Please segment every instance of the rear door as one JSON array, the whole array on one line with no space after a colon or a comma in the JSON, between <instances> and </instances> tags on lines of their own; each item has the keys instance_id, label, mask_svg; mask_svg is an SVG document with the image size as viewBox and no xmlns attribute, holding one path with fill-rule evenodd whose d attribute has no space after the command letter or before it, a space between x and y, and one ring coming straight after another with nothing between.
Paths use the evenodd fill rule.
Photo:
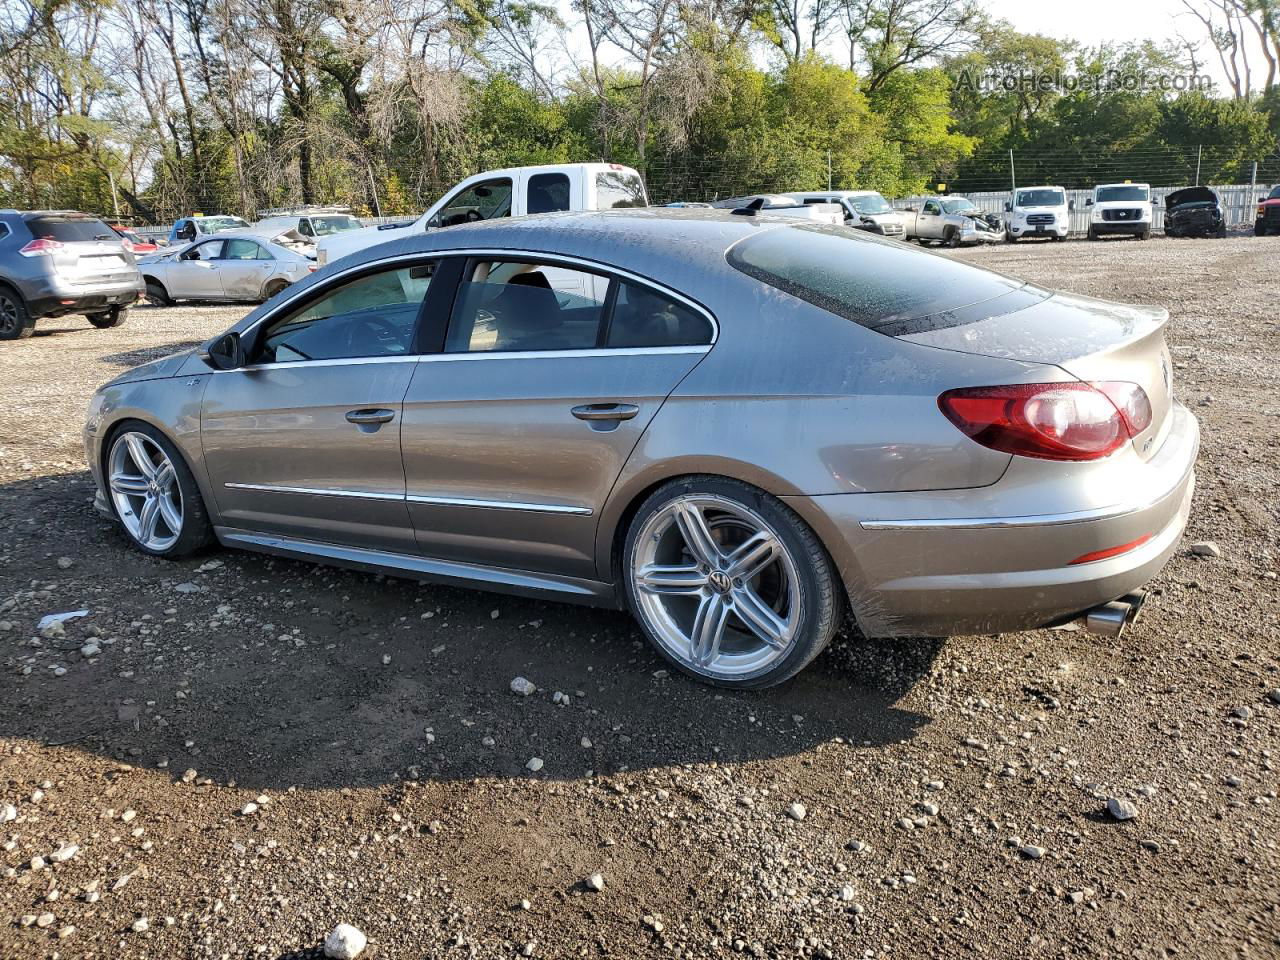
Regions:
<instances>
[{"instance_id":1,"label":"rear door","mask_svg":"<svg viewBox=\"0 0 1280 960\"><path fill-rule=\"evenodd\" d=\"M246 339L250 362L243 368L213 374L204 395L201 429L205 461L224 525L244 530L339 545L413 553L416 544L405 506L405 481L401 458L402 401L415 366L416 324L434 277L433 261L414 259L341 278L268 317Z\"/></svg>"},{"instance_id":2,"label":"rear door","mask_svg":"<svg viewBox=\"0 0 1280 960\"><path fill-rule=\"evenodd\" d=\"M402 438L408 503L421 552L431 557L594 579L594 542L598 513L633 447L666 397L712 346L715 325L703 310L638 278L614 277L557 259L506 255L501 259L471 259L465 265L446 331L438 331L438 353L420 358L405 400ZM588 274L577 279L576 288L604 294L574 294L553 287L549 274Z\"/></svg>"},{"instance_id":3,"label":"rear door","mask_svg":"<svg viewBox=\"0 0 1280 960\"><path fill-rule=\"evenodd\" d=\"M254 240L246 238L230 238L223 241L223 251L215 265L221 284L223 296L233 299L255 300L261 296L266 280L271 276L275 265L275 258Z\"/></svg>"}]
</instances>

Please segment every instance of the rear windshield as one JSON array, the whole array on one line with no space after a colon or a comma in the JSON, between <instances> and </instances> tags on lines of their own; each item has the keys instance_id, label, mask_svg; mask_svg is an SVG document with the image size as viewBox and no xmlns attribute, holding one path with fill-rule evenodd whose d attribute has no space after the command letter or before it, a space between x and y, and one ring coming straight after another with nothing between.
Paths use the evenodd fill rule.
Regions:
<instances>
[{"instance_id":1,"label":"rear windshield","mask_svg":"<svg viewBox=\"0 0 1280 960\"><path fill-rule=\"evenodd\" d=\"M597 209L602 210L631 207L646 207L648 202L643 183L639 176L633 172L619 171L599 172L596 177Z\"/></svg>"},{"instance_id":2,"label":"rear windshield","mask_svg":"<svg viewBox=\"0 0 1280 960\"><path fill-rule=\"evenodd\" d=\"M108 225L95 218L84 216L54 215L42 215L27 219L26 223L34 238L52 239L61 242L86 242L98 240L114 240L119 238Z\"/></svg>"},{"instance_id":3,"label":"rear windshield","mask_svg":"<svg viewBox=\"0 0 1280 960\"><path fill-rule=\"evenodd\" d=\"M775 229L752 237L730 248L727 262L742 272L830 312L872 329L952 311L1028 287L1022 282L944 257L915 250L899 242L868 237L841 227L813 224Z\"/></svg>"}]
</instances>

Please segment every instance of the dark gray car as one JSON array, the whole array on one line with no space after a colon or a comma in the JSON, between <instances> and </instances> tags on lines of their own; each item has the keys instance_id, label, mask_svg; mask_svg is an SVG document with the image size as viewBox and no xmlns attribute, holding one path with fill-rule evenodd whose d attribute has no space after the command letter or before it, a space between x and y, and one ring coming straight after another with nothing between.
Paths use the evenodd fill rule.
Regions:
<instances>
[{"instance_id":1,"label":"dark gray car","mask_svg":"<svg viewBox=\"0 0 1280 960\"><path fill-rule=\"evenodd\" d=\"M116 232L96 217L72 211L32 211L0 210L0 341L30 337L38 319L76 313L85 315L96 328L116 327L125 321L128 307L140 297L144 288L130 248Z\"/></svg>"},{"instance_id":2,"label":"dark gray car","mask_svg":"<svg viewBox=\"0 0 1280 960\"><path fill-rule=\"evenodd\" d=\"M1041 626L1087 614L1090 626L1116 635L1140 605L1139 591L1174 551L1188 516L1199 433L1195 418L1173 399L1162 311L1060 294L847 228L712 212L649 209L511 219L419 235L365 250L314 273L200 349L139 367L100 389L89 411L85 449L99 489L97 503L146 554L176 557L213 543L439 581L630 609L659 651L685 672L727 686L767 686L792 676L822 650L847 613L866 635L987 633Z\"/></svg>"}]
</instances>

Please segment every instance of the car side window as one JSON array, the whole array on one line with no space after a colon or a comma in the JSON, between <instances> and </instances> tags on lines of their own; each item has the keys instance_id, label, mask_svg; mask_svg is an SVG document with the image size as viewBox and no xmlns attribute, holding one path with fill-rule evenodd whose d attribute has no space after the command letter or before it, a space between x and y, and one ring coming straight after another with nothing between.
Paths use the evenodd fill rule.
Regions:
<instances>
[{"instance_id":1,"label":"car side window","mask_svg":"<svg viewBox=\"0 0 1280 960\"><path fill-rule=\"evenodd\" d=\"M589 349L597 346L609 285L608 279L592 273L550 265L525 262L474 261L458 288L444 348L447 353Z\"/></svg>"},{"instance_id":2,"label":"car side window","mask_svg":"<svg viewBox=\"0 0 1280 960\"><path fill-rule=\"evenodd\" d=\"M513 186L511 178L497 178L476 184L461 191L449 199L447 206L434 215L428 224L432 227L445 227L511 216Z\"/></svg>"},{"instance_id":3,"label":"car side window","mask_svg":"<svg viewBox=\"0 0 1280 960\"><path fill-rule=\"evenodd\" d=\"M527 214L536 214L571 210L570 194L570 181L567 175L560 173L546 173L532 176L529 180L527 191Z\"/></svg>"},{"instance_id":4,"label":"car side window","mask_svg":"<svg viewBox=\"0 0 1280 960\"><path fill-rule=\"evenodd\" d=\"M221 240L212 240L200 244L186 251L181 255L181 259L186 260L212 261L220 258L225 242Z\"/></svg>"},{"instance_id":5,"label":"car side window","mask_svg":"<svg viewBox=\"0 0 1280 960\"><path fill-rule=\"evenodd\" d=\"M707 318L690 308L645 286L620 281L614 300L605 346L615 348L660 347L710 344L714 330Z\"/></svg>"},{"instance_id":6,"label":"car side window","mask_svg":"<svg viewBox=\"0 0 1280 960\"><path fill-rule=\"evenodd\" d=\"M433 262L378 271L344 282L303 306L269 322L260 335L251 357L251 363L281 363L317 360L402 356L410 353L419 312L435 270Z\"/></svg>"},{"instance_id":7,"label":"car side window","mask_svg":"<svg viewBox=\"0 0 1280 960\"><path fill-rule=\"evenodd\" d=\"M273 259L259 244L252 240L236 238L227 241L221 258L225 260L264 260Z\"/></svg>"},{"instance_id":8,"label":"car side window","mask_svg":"<svg viewBox=\"0 0 1280 960\"><path fill-rule=\"evenodd\" d=\"M314 236L314 232L310 219L304 218L299 221L298 228L299 233L304 236Z\"/></svg>"},{"instance_id":9,"label":"car side window","mask_svg":"<svg viewBox=\"0 0 1280 960\"><path fill-rule=\"evenodd\" d=\"M924 204L923 212L927 214L938 215L941 213L941 205L934 201L929 201Z\"/></svg>"}]
</instances>

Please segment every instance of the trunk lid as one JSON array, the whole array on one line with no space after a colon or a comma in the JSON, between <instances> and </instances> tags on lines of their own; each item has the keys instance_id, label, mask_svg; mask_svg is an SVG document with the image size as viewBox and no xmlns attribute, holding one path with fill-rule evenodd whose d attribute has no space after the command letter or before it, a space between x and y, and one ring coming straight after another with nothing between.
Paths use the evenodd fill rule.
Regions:
<instances>
[{"instance_id":1,"label":"trunk lid","mask_svg":"<svg viewBox=\"0 0 1280 960\"><path fill-rule=\"evenodd\" d=\"M26 224L34 238L52 240L62 245L49 253L50 264L55 272L67 282L76 285L87 285L128 281L136 271L132 255L125 249L122 239L107 225L93 217L68 213L64 214L43 214L27 219Z\"/></svg>"},{"instance_id":2,"label":"trunk lid","mask_svg":"<svg viewBox=\"0 0 1280 960\"><path fill-rule=\"evenodd\" d=\"M1146 394L1152 407L1152 423L1133 440L1136 453L1147 460L1157 451L1172 410L1173 399L1170 356L1163 333L1169 314L1162 308L1122 304L1058 292L1025 308L979 319L949 315L960 323L948 322L948 314L939 315L931 327L898 334L899 338L918 344L972 354L1052 364L1083 381L1125 381L1138 384Z\"/></svg>"}]
</instances>

